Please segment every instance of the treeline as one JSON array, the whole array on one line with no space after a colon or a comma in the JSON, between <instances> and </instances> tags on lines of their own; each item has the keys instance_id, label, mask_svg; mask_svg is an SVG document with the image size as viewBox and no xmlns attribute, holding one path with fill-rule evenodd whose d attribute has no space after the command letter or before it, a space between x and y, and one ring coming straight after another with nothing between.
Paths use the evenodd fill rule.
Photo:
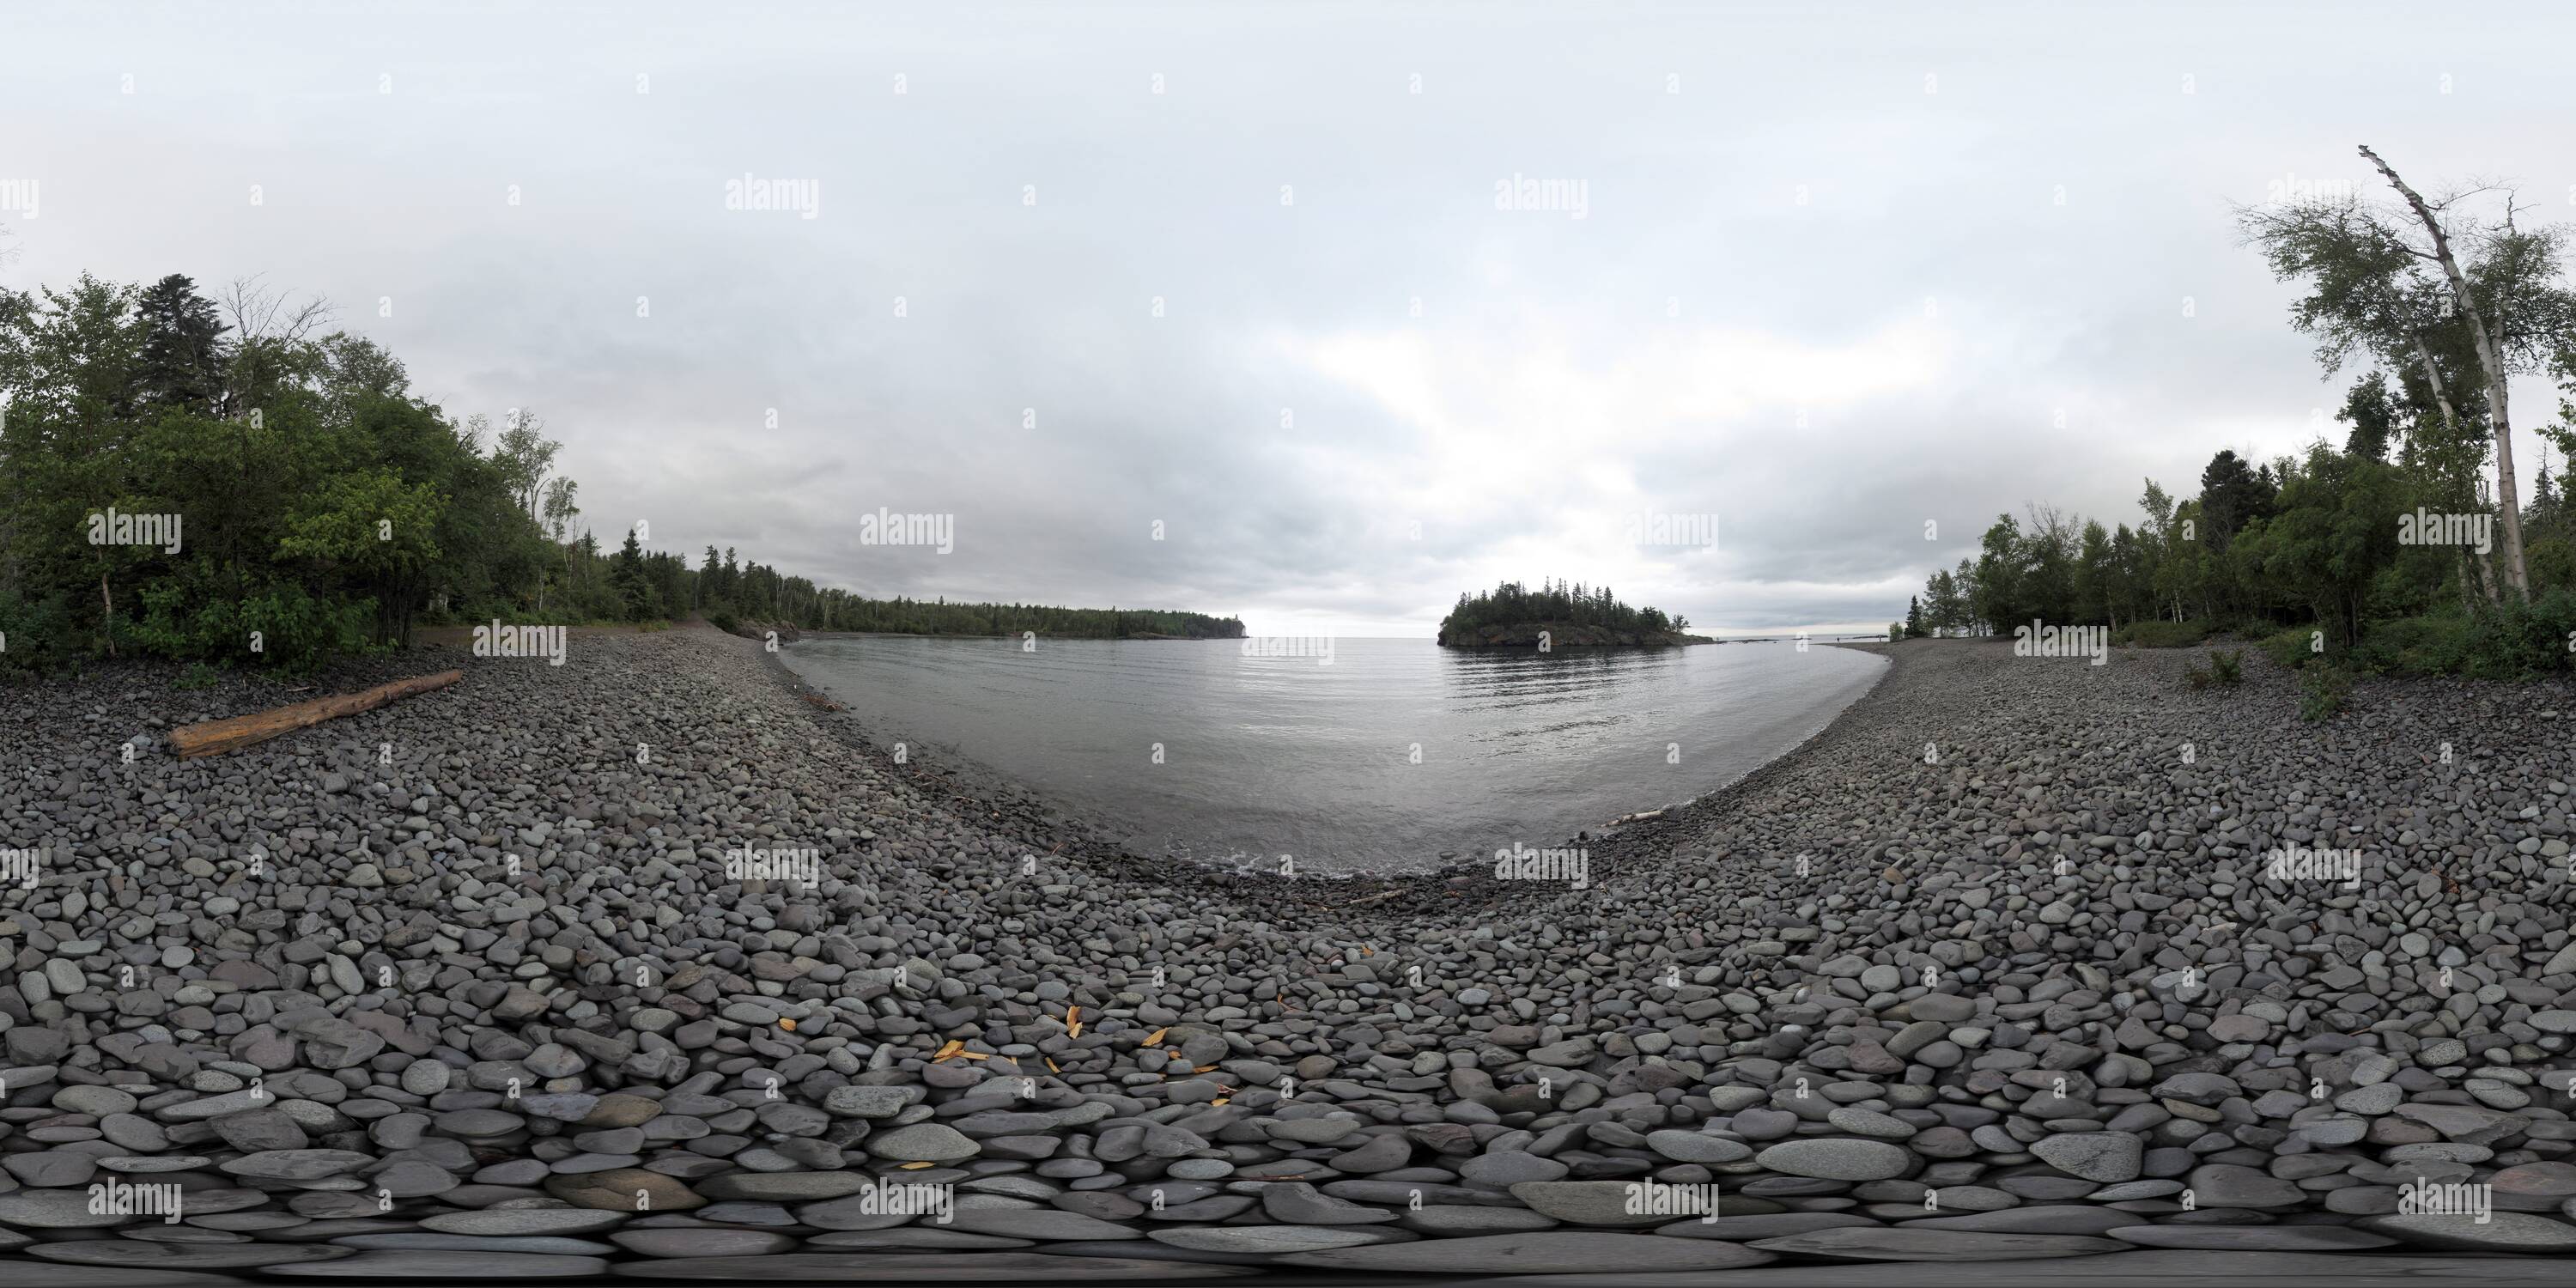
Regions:
<instances>
[{"instance_id":1,"label":"treeline","mask_svg":"<svg viewBox=\"0 0 2576 1288\"><path fill-rule=\"evenodd\" d=\"M1190 612L1153 610L1084 609L1018 604L950 603L944 600L870 599L834 590L824 592L811 617L794 619L809 629L937 635L1016 635L1026 631L1056 637L1101 638L1169 637L1195 639L1229 639L1245 637L1243 621Z\"/></svg>"},{"instance_id":2,"label":"treeline","mask_svg":"<svg viewBox=\"0 0 2576 1288\"><path fill-rule=\"evenodd\" d=\"M1984 535L1979 556L1933 574L1909 606L1905 633L1986 633L2032 622L2106 625L2130 638L2172 639L2157 623L2215 631L2314 625L2335 649L2356 646L2376 623L2436 615L2468 624L2505 614L2558 616L2560 598L2576 592L2576 533L2560 482L2545 462L2536 474L2530 503L2519 510L2533 595L2508 597L2493 551L2477 550L2482 521L2490 548L2496 526L2491 509L2434 509L2442 500L2406 462L2382 460L2361 446L2318 443L2302 458L2284 457L2251 469L2232 451L2219 451L2203 473L2201 494L2177 503L2155 482L2146 483L2139 526L2075 520L2049 507L2035 505L2023 519L2001 515Z\"/></svg>"},{"instance_id":3,"label":"treeline","mask_svg":"<svg viewBox=\"0 0 2576 1288\"><path fill-rule=\"evenodd\" d=\"M2079 520L2042 505L1989 527L1976 556L1932 575L1902 625L1907 634L2004 631L2029 622L2108 625L2129 641L2188 643L2218 632L2285 637L2280 655L2315 654L2368 667L2505 676L2568 668L2576 652L2576 523L2545 455L2523 500L2512 460L2509 377L2538 375L2576 385L2576 294L2564 285L2565 225L2520 226L2507 194L2481 207L2482 189L2428 200L2363 149L2399 198L2383 207L2352 196L2240 210L2239 229L2279 277L2306 289L2291 311L2294 328L2317 338L2324 370L2360 367L2337 412L2341 444L2322 436L2301 453L2257 463L2220 450L2202 471L2197 492L2178 498L2148 480L2136 524ZM2558 421L2536 431L2565 456L2576 449L2576 410L2562 399Z\"/></svg>"},{"instance_id":4,"label":"treeline","mask_svg":"<svg viewBox=\"0 0 2576 1288\"><path fill-rule=\"evenodd\" d=\"M1578 582L1570 586L1559 579L1532 590L1517 582L1503 582L1493 591L1471 595L1463 593L1440 627L1441 638L1458 638L1481 627L1545 622L1598 627L1612 631L1653 633L1686 630L1687 619L1652 607L1634 608L1618 601L1607 586L1588 589Z\"/></svg>"},{"instance_id":5,"label":"treeline","mask_svg":"<svg viewBox=\"0 0 2576 1288\"><path fill-rule=\"evenodd\" d=\"M826 629L985 633L1241 635L1242 623L1190 614L870 600L710 548L696 570L683 555L646 550L641 524L610 551L579 524L578 483L553 469L558 449L534 414L514 410L498 431L480 415L456 421L411 389L403 364L374 342L327 328L328 310L238 282L218 302L177 274L143 287L83 278L65 290L0 291L0 670L39 669L97 654L308 667L329 656L407 642L415 626L452 623L649 621L696 612Z\"/></svg>"},{"instance_id":6,"label":"treeline","mask_svg":"<svg viewBox=\"0 0 2576 1288\"><path fill-rule=\"evenodd\" d=\"M802 630L942 635L1001 636L1032 632L1057 638L1242 638L1246 628L1240 619L1166 610L1083 609L1023 604L950 603L944 599L869 598L740 560L735 548L705 547L699 568L692 570L685 556L642 552L635 533L629 532L622 549L602 559L590 534L561 545L566 567L549 584L562 586L562 601L582 620L654 620L697 613L729 631L747 622L792 625Z\"/></svg>"}]
</instances>

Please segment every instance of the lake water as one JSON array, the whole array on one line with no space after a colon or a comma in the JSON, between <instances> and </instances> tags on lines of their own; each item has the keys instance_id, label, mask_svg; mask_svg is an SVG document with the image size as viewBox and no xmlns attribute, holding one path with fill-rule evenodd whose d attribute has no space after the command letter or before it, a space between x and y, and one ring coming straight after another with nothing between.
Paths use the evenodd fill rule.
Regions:
<instances>
[{"instance_id":1,"label":"lake water","mask_svg":"<svg viewBox=\"0 0 2576 1288\"><path fill-rule=\"evenodd\" d=\"M901 741L934 761L962 756L1124 836L1143 853L1273 869L1289 854L1301 873L1421 871L1490 857L1498 847L1551 845L1624 814L1672 804L1726 785L1813 735L1873 684L1887 663L1867 652L1783 643L1550 652L1445 650L1423 639L1338 639L1303 656L1248 656L1240 641L1041 640L1028 652L1015 640L843 637L807 639L782 650L793 671L852 710L880 745Z\"/></svg>"}]
</instances>

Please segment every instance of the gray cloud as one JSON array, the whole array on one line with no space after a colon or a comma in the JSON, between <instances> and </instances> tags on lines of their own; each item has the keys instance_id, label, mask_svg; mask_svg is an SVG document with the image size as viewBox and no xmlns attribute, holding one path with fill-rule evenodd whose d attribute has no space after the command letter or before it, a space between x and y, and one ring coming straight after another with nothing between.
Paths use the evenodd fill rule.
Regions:
<instances>
[{"instance_id":1,"label":"gray cloud","mask_svg":"<svg viewBox=\"0 0 2576 1288\"><path fill-rule=\"evenodd\" d=\"M41 181L42 215L15 218L10 283L249 275L330 297L454 414L538 408L602 533L646 516L659 545L695 551L712 542L856 591L1242 612L1258 631L1423 632L1460 591L1506 576L1604 582L1708 626L1755 629L1883 623L1927 572L1970 552L1985 522L2034 500L2128 521L2144 475L2186 492L2215 448L2292 451L2339 398L2283 321L2287 294L2231 236L2228 207L2290 177L2365 180L2352 147L2367 140L2424 181L2509 175L2554 210L2572 190L2561 121L2566 13L2536 6L2457 33L2400 7L2311 12L2185 5L2112 13L2040 5L1599 11L1568 6L680 6L514 9L391 4L324 14L290 5L39 10L14 23L0 93L12 125L0 176ZM957 514L955 554L859 546L855 519L879 507ZM1720 516L1717 550L1636 551L1616 535L1638 510ZM724 183L746 177L813 181L819 216L725 209ZM1583 212L1496 209L1498 181L1580 180Z\"/></svg>"}]
</instances>

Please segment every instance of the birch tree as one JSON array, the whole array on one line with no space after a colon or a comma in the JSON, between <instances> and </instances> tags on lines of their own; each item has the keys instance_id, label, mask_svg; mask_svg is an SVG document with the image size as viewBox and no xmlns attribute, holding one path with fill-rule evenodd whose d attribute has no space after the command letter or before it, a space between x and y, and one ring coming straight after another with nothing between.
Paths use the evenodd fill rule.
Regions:
<instances>
[{"instance_id":1,"label":"birch tree","mask_svg":"<svg viewBox=\"0 0 2576 1288\"><path fill-rule=\"evenodd\" d=\"M2239 210L2240 230L2262 250L2278 278L2306 282L2311 292L2293 306L2293 325L2320 338L2319 360L2330 373L2357 350L2419 379L2451 433L2477 427L2493 446L2502 588L2519 597L2530 592L2512 447L2510 377L2540 370L2576 336L2576 307L2561 280L2566 231L2561 225L2525 230L2518 225L2511 192L2501 192L2501 215L2480 215L2469 203L2499 190L2475 187L2428 199L2366 145L2359 150L2401 199L2396 210L2372 205L2355 196ZM2463 399L2481 403L2485 424L2476 426Z\"/></svg>"}]
</instances>

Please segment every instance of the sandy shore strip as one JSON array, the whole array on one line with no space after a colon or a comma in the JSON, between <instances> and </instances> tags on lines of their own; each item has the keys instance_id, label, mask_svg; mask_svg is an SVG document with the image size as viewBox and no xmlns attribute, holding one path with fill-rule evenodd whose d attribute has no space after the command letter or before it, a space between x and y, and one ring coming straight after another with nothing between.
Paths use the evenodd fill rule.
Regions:
<instances>
[{"instance_id":1,"label":"sandy shore strip","mask_svg":"<svg viewBox=\"0 0 2576 1288\"><path fill-rule=\"evenodd\" d=\"M573 639L564 667L428 647L293 683L255 676L174 692L169 668L121 666L0 690L21 731L0 748L0 840L18 876L0 895L7 975L0 1252L51 1283L357 1275L1140 1279L1280 1269L1449 1275L1739 1271L1783 1284L1877 1260L2045 1264L2090 1277L2260 1265L2269 1277L2416 1272L2452 1252L2575 1251L2576 953L2566 915L2576 695L2568 686L2366 681L2338 723L2302 724L2288 676L2253 656L2240 690L2189 690L2186 652L2113 652L2107 665L2013 657L2007 644L1935 640L1895 647L1886 678L1805 747L1692 804L1584 844L1588 880L1279 881L1136 859L1008 785L887 761L749 640L684 629ZM181 763L157 746L165 729L454 665L464 684L226 756Z\"/></svg>"}]
</instances>

